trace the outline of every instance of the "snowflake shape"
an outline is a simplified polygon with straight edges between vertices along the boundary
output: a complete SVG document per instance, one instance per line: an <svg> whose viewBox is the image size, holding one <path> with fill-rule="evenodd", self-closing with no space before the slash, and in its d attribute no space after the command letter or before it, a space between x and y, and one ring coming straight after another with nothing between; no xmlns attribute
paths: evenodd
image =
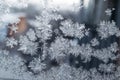
<svg viewBox="0 0 120 80"><path fill-rule="evenodd" d="M11 27L10 25L10 30L16 33L17 33L19 28L18 27L17 25L12 25Z"/></svg>
<svg viewBox="0 0 120 80"><path fill-rule="evenodd" d="M97 29L98 32L100 37L102 38L100 39L105 39L106 38L114 35L119 36L118 32L119 34L120 32L119 28L117 28L116 24L113 20L112 22L108 21L103 21L99 23L101 24L100 25Z"/></svg>
<svg viewBox="0 0 120 80"><path fill-rule="evenodd" d="M105 11L106 15L111 16L112 14L112 10L110 9L108 9Z"/></svg>
<svg viewBox="0 0 120 80"><path fill-rule="evenodd" d="M12 48L17 45L18 45L18 42L15 38L11 37L12 38L7 38L6 42L6 46L10 47L11 48Z"/></svg>
<svg viewBox="0 0 120 80"><path fill-rule="evenodd" d="M66 20L62 22L61 23L62 27L61 25L60 28L64 34L65 36L69 36L76 37L80 39L89 34L87 34L88 32L89 31L85 29L85 25L83 24L74 23L70 20Z"/></svg>
<svg viewBox="0 0 120 80"><path fill-rule="evenodd" d="M30 41L27 37L28 36L20 36L19 45L20 45L18 51L21 51L25 54L35 55L37 51L38 47L38 43Z"/></svg>
<svg viewBox="0 0 120 80"><path fill-rule="evenodd" d="M40 72L46 68L46 64L41 61L40 57L38 58L34 58L34 60L30 62L29 67L36 73Z"/></svg>

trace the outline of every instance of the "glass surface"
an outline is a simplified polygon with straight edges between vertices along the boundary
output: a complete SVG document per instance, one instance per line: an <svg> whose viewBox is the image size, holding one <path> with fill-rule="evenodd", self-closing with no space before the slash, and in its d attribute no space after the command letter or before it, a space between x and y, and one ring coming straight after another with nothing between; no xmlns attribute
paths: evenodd
<svg viewBox="0 0 120 80"><path fill-rule="evenodd" d="M120 0L26 0L28 1L22 0L5 0L0 2L0 79L5 80L100 80L119 80L120 73L119 64L120 66L119 51L119 42L120 32L119 28L120 24Z"/></svg>

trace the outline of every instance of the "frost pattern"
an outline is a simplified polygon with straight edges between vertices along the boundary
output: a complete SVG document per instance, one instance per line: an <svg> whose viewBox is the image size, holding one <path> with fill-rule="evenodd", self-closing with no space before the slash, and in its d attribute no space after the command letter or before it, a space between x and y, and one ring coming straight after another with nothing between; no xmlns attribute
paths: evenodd
<svg viewBox="0 0 120 80"><path fill-rule="evenodd" d="M55 42L51 44L50 51L49 49L49 54L50 54L52 59L56 58L57 60L57 57L61 56L65 56L65 52L66 54L68 50L67 50L69 47L68 43L69 44L68 40L65 40L65 39L61 37L57 37Z"/></svg>
<svg viewBox="0 0 120 80"><path fill-rule="evenodd" d="M18 50L19 51L21 51L25 54L35 55L37 51L38 45L36 42L33 42L28 39L27 36L20 36L19 44L20 46Z"/></svg>
<svg viewBox="0 0 120 80"><path fill-rule="evenodd" d="M120 31L117 27L115 22L113 20L112 22L108 21L102 21L100 24L99 28L97 28L97 30L99 34L99 35L102 39L106 38L110 36L117 35L118 32L119 34Z"/></svg>
<svg viewBox="0 0 120 80"><path fill-rule="evenodd" d="M35 58L32 62L31 60L29 67L36 73L38 73L42 71L46 68L46 64L42 62L40 58Z"/></svg>
<svg viewBox="0 0 120 80"><path fill-rule="evenodd" d="M89 31L85 29L85 25L84 24L80 24L76 23L74 24L71 20L67 20L61 23L62 26L60 28L63 32L65 35L65 36L69 36L76 37L80 39L84 37L84 36L89 34L88 33L87 31Z"/></svg>
<svg viewBox="0 0 120 80"><path fill-rule="evenodd" d="M15 24L11 26L10 29L12 31L15 33L17 33L18 29L18 28L16 24Z"/></svg>
<svg viewBox="0 0 120 80"><path fill-rule="evenodd" d="M120 69L119 65L118 65L113 62L119 60L119 46L117 41L114 41L104 47L105 48L101 47L101 42L105 40L107 41L111 37L117 37L117 39L120 35L120 31L118 27L116 25L115 21L101 21L97 28L95 28L96 33L99 35L92 37L92 28L86 25L88 24L83 24L76 22L69 18L64 17L60 12L59 14L59 9L50 7L44 3L46 2L42 0L38 0L38 5L40 1L40 3L39 7L32 5L37 11L37 14L31 14L35 17L31 19L33 20L28 20L28 24L30 25L29 29L22 35L18 36L20 38L16 39L13 35L12 37L8 37L7 34L1 34L1 32L0 33L5 39L5 47L1 46L2 43L0 41L0 78L1 80L3 76L10 78L9 79L15 80L13 79L24 80L119 80L120 78ZM23 10L21 9L27 10L32 3L31 0L26 1L24 0L14 0L13 2L8 0L4 0L0 1L0 25L2 26L0 30L1 31L5 30L4 26L8 26L8 24L9 24L13 25L9 27L6 27L15 33L16 34L17 33L19 28L18 29L17 22L18 24L20 20L19 18L21 15L14 13L14 9ZM106 15L110 16L113 9L108 9L105 11ZM79 7L76 9L78 12L78 9L84 7L82 6L77 6L73 4L73 8ZM75 9L73 9L74 11L75 13ZM7 73L4 72L9 72Z"/></svg>
<svg viewBox="0 0 120 80"><path fill-rule="evenodd" d="M6 42L6 46L10 47L11 48L12 48L17 45L18 45L18 41L16 40L12 37L11 38L7 38Z"/></svg>
<svg viewBox="0 0 120 80"><path fill-rule="evenodd" d="M37 39L36 36L36 34L34 30L33 29L29 29L29 31L25 34L28 36L29 40L34 41Z"/></svg>

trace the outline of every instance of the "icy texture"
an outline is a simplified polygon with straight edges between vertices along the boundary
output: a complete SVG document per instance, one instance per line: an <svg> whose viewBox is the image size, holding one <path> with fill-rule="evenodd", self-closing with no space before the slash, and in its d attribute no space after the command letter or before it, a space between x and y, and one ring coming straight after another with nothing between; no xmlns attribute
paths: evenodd
<svg viewBox="0 0 120 80"><path fill-rule="evenodd" d="M59 12L59 8L55 7L56 8L46 5L46 1L40 0L38 1L37 5L36 5L29 0L28 1L22 0L4 0L0 1L0 27L0 31L3 31L2 33L0 32L0 40L5 39L2 46L2 43L0 43L0 79L7 78L14 80L14 79L25 80L119 80L120 78L120 68L118 64L114 64L119 60L119 46L117 40L113 40L108 44L106 43L112 39L109 38L119 38L120 34L120 30L119 29L114 21L101 21L99 25L93 30L96 31L96 36L92 37L92 31L93 31L91 27L84 23L85 24L83 24L76 22L70 18L67 18ZM19 28L18 29L17 22L18 24L20 20L19 18L21 15L14 12L14 9L20 10L21 13L24 13L24 10L28 10L28 8L32 5L37 12L34 14L32 13L33 16L30 16L30 20L26 21L29 25L28 30L22 34L21 33L18 39L14 36L11 37L6 35L3 30L7 28L14 32L16 34ZM111 11L108 10L106 11L107 15L111 15ZM16 24L9 27L7 26L10 24ZM34 12L32 9L30 12ZM73 5L71 5L75 7L77 6ZM38 4L42 4L38 6ZM30 14L29 12L26 14ZM31 19L31 17L35 17L33 18Z"/></svg>

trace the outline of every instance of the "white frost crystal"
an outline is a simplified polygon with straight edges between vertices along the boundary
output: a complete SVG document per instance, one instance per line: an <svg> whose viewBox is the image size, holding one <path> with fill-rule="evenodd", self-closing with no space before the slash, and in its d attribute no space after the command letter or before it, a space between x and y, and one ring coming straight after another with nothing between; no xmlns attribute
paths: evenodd
<svg viewBox="0 0 120 80"><path fill-rule="evenodd" d="M102 21L100 24L100 25L97 29L98 32L100 37L102 38L100 39L102 39L106 38L110 36L117 35L118 32L119 34L120 31L117 27L115 22L113 20L112 22L108 21Z"/></svg>
<svg viewBox="0 0 120 80"><path fill-rule="evenodd" d="M17 33L18 29L18 26L16 25L12 25L11 27L10 25L10 30L16 33Z"/></svg>
<svg viewBox="0 0 120 80"><path fill-rule="evenodd" d="M112 14L112 10L110 9L108 9L105 11L106 15L111 16Z"/></svg>
<svg viewBox="0 0 120 80"><path fill-rule="evenodd" d="M40 72L46 68L46 64L44 62L43 64L40 58L36 58L32 61L31 61L29 66L35 73Z"/></svg>
<svg viewBox="0 0 120 80"><path fill-rule="evenodd" d="M37 51L38 45L36 42L33 42L28 39L27 36L20 36L19 44L20 46L18 50L19 51L21 51L25 54L35 55Z"/></svg>
<svg viewBox="0 0 120 80"><path fill-rule="evenodd" d="M65 56L65 53L67 53L69 47L68 42L69 44L68 40L65 39L61 37L57 37L54 43L52 43L50 48L49 53L50 54L52 59L56 58L57 60L57 57L61 56Z"/></svg>
<svg viewBox="0 0 120 80"><path fill-rule="evenodd" d="M106 65L107 64L101 64L100 66L99 64L99 69L100 71L109 72L114 72L115 68L115 65L114 64L110 64Z"/></svg>
<svg viewBox="0 0 120 80"><path fill-rule="evenodd" d="M29 40L34 41L37 39L36 36L36 34L34 30L33 29L29 29L29 31L25 34L28 36Z"/></svg>
<svg viewBox="0 0 120 80"><path fill-rule="evenodd" d="M67 20L61 23L62 27L61 25L60 28L63 32L65 35L66 36L70 36L75 37L80 39L84 37L86 34L85 33L89 31L85 29L85 25L84 24L74 23L70 20Z"/></svg>
<svg viewBox="0 0 120 80"><path fill-rule="evenodd" d="M18 41L16 40L12 37L11 38L7 38L6 42L6 46L10 47L11 48L12 48L17 45L18 45Z"/></svg>

